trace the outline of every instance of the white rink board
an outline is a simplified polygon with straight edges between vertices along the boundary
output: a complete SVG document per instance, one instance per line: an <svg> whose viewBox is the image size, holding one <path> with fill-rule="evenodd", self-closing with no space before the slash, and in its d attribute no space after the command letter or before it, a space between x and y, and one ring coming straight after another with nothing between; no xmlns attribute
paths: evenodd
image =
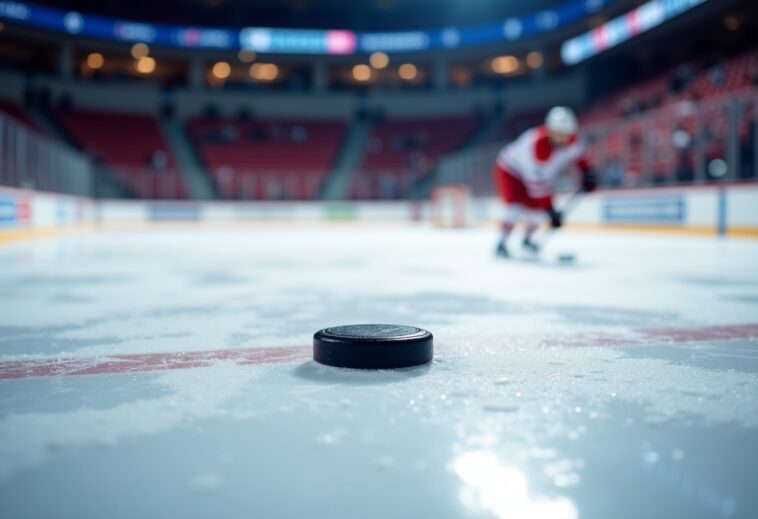
<svg viewBox="0 0 758 519"><path fill-rule="evenodd" d="M0 229L32 229L65 227L92 222L94 215L92 199L76 196L13 188L0 186Z"/></svg>
<svg viewBox="0 0 758 519"><path fill-rule="evenodd" d="M184 201L137 201L103 200L97 202L98 222L108 224L131 223L162 221L235 222L277 220L300 221L341 220L354 221L410 221L427 213L426 204L405 201L391 202L267 202L224 201L208 202Z"/></svg>
<svg viewBox="0 0 758 519"><path fill-rule="evenodd" d="M429 219L429 202L396 201L386 202L317 202L177 201L93 200L81 197L10 188L0 187L0 226L4 229L47 228L61 227L95 221L104 224L140 224L159 221L214 222L300 221L410 222ZM567 223L600 225L609 224L679 227L684 230L717 230L721 224L728 229L758 231L758 184L734 184L721 187L704 186L687 188L667 187L652 189L629 189L597 192L587 196L572 210ZM470 207L473 222L490 222L500 220L502 205L496 198L479 198ZM609 211L620 208L622 217L615 216L609 219ZM558 195L557 207L565 201L565 195Z"/></svg>
<svg viewBox="0 0 758 519"><path fill-rule="evenodd" d="M750 228L758 227L758 185L749 185L737 190L728 191L727 221L731 225L739 227Z"/></svg>
<svg viewBox="0 0 758 519"><path fill-rule="evenodd" d="M627 189L601 191L584 196L580 203L574 207L567 219L568 223L599 225L632 225L638 227L648 227L662 226L696 230L713 229L715 233L722 224L727 231L731 229L758 231L758 184L732 184L720 187L700 186L686 188L676 187L663 187L651 189ZM478 199L475 210L486 219L496 221L499 217L502 204L495 198ZM635 211L619 217L608 213L615 207L634 207ZM560 207L566 200L567 195L558 195L556 206Z"/></svg>

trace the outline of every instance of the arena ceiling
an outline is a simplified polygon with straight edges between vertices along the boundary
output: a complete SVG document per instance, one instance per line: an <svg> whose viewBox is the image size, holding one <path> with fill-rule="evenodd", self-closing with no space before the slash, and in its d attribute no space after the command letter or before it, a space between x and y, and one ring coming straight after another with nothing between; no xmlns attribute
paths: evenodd
<svg viewBox="0 0 758 519"><path fill-rule="evenodd" d="M38 4L85 13L136 20L177 24L189 24L240 27L248 26L349 29L357 31L373 31L396 30L482 23L511 16L551 8L564 0L271 0L86 0L36 0ZM626 0L615 0L620 3L631 3Z"/></svg>

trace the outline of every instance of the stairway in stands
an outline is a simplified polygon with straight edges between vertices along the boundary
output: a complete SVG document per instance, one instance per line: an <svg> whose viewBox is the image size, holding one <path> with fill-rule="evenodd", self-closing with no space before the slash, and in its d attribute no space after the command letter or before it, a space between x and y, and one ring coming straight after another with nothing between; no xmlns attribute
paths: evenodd
<svg viewBox="0 0 758 519"><path fill-rule="evenodd" d="M348 197L351 184L362 159L366 141L371 132L372 124L364 119L355 119L350 125L347 136L337 157L334 165L326 181L320 197L327 200L341 200Z"/></svg>
<svg viewBox="0 0 758 519"><path fill-rule="evenodd" d="M202 164L197 151L193 147L191 140L187 134L184 125L174 117L161 117L159 122L163 135L175 159L179 170L190 194L193 199L207 200L217 198L213 183Z"/></svg>

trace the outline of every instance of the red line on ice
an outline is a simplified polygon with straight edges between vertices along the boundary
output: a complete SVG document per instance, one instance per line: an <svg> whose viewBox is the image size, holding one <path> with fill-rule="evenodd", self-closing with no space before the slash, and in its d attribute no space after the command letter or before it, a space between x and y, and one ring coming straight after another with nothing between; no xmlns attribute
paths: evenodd
<svg viewBox="0 0 758 519"><path fill-rule="evenodd" d="M190 352L135 354L124 354L93 358L71 358L10 361L0 362L0 379L13 379L39 377L101 374L115 374L206 367L220 361L231 361L238 365L253 365L301 362L311 358L311 346L226 349ZM586 347L648 345L663 343L683 343L719 340L749 340L758 339L758 324L681 328L642 329L629 336L604 334L588 334L560 337L542 337L535 343L539 346L557 346L561 347L582 346Z"/></svg>
<svg viewBox="0 0 758 519"><path fill-rule="evenodd" d="M267 347L265 348L227 349L190 352L135 354L124 354L93 358L78 358L48 359L0 362L0 379L59 376L124 373L193 368L209 366L218 361L231 361L239 365L273 364L302 361L311 357L311 347Z"/></svg>
<svg viewBox="0 0 758 519"><path fill-rule="evenodd" d="M649 345L663 343L680 343L699 342L719 340L747 340L758 339L758 324L741 324L739 325L729 325L683 328L661 328L632 330L629 335L596 334L588 333L563 336L554 336L540 337L537 343L541 346L557 346L561 347L574 346L620 346Z"/></svg>

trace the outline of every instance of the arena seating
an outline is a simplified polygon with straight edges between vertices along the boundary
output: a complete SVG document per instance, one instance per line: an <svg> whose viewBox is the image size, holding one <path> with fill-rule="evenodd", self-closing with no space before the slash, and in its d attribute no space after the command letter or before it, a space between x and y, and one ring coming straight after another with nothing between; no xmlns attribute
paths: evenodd
<svg viewBox="0 0 758 519"><path fill-rule="evenodd" d="M748 70L751 61L758 61L758 50L754 50L720 64L707 66L697 63L685 64L693 70L694 76L680 91L675 93L670 91L671 73L661 74L608 95L598 101L582 112L581 119L584 124L613 120L625 115L632 115L653 108L669 105L683 100L692 99L701 100L750 88L750 81Z"/></svg>
<svg viewBox="0 0 758 519"><path fill-rule="evenodd" d="M408 191L410 185L431 172L437 160L443 155L460 148L481 124L481 118L474 116L415 119L398 119L376 123L367 141L363 157L351 189L351 196L355 198L394 198Z"/></svg>
<svg viewBox="0 0 758 519"><path fill-rule="evenodd" d="M696 161L701 174L704 162L726 158L731 99L743 99L738 115L739 145L750 152L754 132L753 115L755 99L746 94L758 80L755 76L758 49L720 63L692 62L686 64L692 75L680 88L671 88L675 69L609 94L579 113L594 163L619 185L637 185L643 175L669 182L672 170L681 171L681 181L691 180ZM348 121L338 120L231 118L204 117L187 120L187 135L222 198L264 200L317 198L347 134ZM77 109L67 110L56 109L50 113L72 140L114 175L133 195L142 198L187 198L187 189L154 116ZM437 161L444 155L465 146L481 123L481 118L473 115L383 120L373 124L348 195L354 198L397 198L409 195L412 188L435 169ZM525 129L540 124L548 107L510 114L504 124L487 138L488 143L514 139ZM18 103L0 100L0 111L34 130L43 132ZM693 140L703 144L696 155ZM697 113L691 108L697 102Z"/></svg>
<svg viewBox="0 0 758 519"><path fill-rule="evenodd" d="M585 127L585 135L589 137L589 151L592 161L602 170L609 171L618 166L624 166L611 174L616 178L610 183L617 185L637 185L646 170L654 183L671 181L686 182L694 180L697 161L703 160L706 167L714 159L727 159L727 141L731 108L736 101L740 109L732 113L737 118L737 128L740 145L746 149L750 149L755 129L752 123L756 99L751 95L741 95L733 93L722 93L697 103L697 109L691 101L684 100L642 113L630 119L601 122ZM694 143L697 138L702 144L702 157L698 156ZM749 174L746 168L740 175Z"/></svg>
<svg viewBox="0 0 758 519"><path fill-rule="evenodd" d="M335 159L347 131L347 122L339 120L320 120L272 119L260 120L195 118L188 121L189 133L203 162L215 180L223 198L264 199L311 199L317 197L319 190Z"/></svg>
<svg viewBox="0 0 758 519"><path fill-rule="evenodd" d="M545 114L550 107L545 107L539 110L531 110L510 115L506 119L503 125L498 128L488 139L489 142L497 142L510 141L518 137L520 134L528 129L542 124L545 118Z"/></svg>
<svg viewBox="0 0 758 519"><path fill-rule="evenodd" d="M590 140L589 152L593 161L615 177L613 184L633 185L639 182L643 171L647 171L654 182L672 178L673 171L677 181L692 181L698 159L691 141L697 137L704 142L702 158L706 164L715 159L725 159L729 114L726 104L752 88L749 70L751 62L758 62L758 51L752 51L720 64L706 66L700 63L687 64L693 72L692 78L679 91L671 91L671 75L661 75L612 94L594 104L580 116L587 133L601 136ZM747 95L737 115L740 141L747 149L754 130L751 124L755 100ZM692 107L692 100L698 100L697 113ZM613 171L623 163L622 171Z"/></svg>
<svg viewBox="0 0 758 519"><path fill-rule="evenodd" d="M690 82L678 93L670 92L671 78L673 71L650 78L605 96L579 113L582 125L617 121L623 117L639 114L652 109L676 105L677 103L691 99L703 100L737 92L751 87L747 69L751 61L758 61L758 50L741 55L720 65L707 67L694 63L686 64L695 72ZM491 137L494 142L513 139L526 129L539 124L549 106L538 111L519 113L508 118L504 126ZM720 70L723 75L721 80L714 80L719 74L714 71Z"/></svg>
<svg viewBox="0 0 758 519"><path fill-rule="evenodd" d="M133 191L137 197L151 199L174 198L187 198L187 191L180 174L175 168L175 164L169 147L164 139L156 119L147 115L130 114L83 110L66 111L58 110L52 114L81 148L113 173L118 180ZM160 157L159 164L155 164L156 154Z"/></svg>
<svg viewBox="0 0 758 519"><path fill-rule="evenodd" d="M758 51L753 51L737 57L725 63L722 67L723 76L720 81L715 81L715 69L713 67L703 70L693 81L690 87L696 99L703 99L731 92L742 90L751 85L748 74L748 70L750 62L758 59Z"/></svg>
<svg viewBox="0 0 758 519"><path fill-rule="evenodd" d="M16 121L40 133L44 133L42 129L38 126L24 110L21 106L11 101L5 100L0 100L0 111Z"/></svg>

